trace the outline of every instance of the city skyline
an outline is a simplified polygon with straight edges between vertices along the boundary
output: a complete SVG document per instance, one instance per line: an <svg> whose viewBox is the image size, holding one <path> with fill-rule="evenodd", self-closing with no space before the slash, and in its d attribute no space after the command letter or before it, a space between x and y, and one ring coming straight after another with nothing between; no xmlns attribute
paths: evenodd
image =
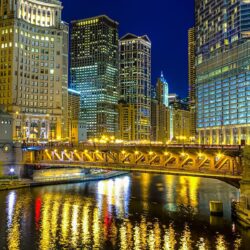
<svg viewBox="0 0 250 250"><path fill-rule="evenodd" d="M160 74L163 70L166 79L169 83L170 93L178 93L182 98L188 96L188 54L187 50L188 42L188 29L194 25L193 0L183 1L181 9L178 2L174 2L157 0L147 5L143 5L143 13L138 16L142 2L137 2L132 4L132 0L126 1L123 0L119 2L111 1L109 5L107 3L98 1L84 2L76 0L74 5L71 5L69 1L63 0L62 1L64 7L62 19L70 23L72 20L83 19L104 14L119 22L119 37L123 36L127 33L134 33L140 35L147 34L152 42L152 84L155 85ZM176 17L176 22L172 20ZM170 9L172 11L166 11ZM84 6L84 8L79 7Z"/></svg>

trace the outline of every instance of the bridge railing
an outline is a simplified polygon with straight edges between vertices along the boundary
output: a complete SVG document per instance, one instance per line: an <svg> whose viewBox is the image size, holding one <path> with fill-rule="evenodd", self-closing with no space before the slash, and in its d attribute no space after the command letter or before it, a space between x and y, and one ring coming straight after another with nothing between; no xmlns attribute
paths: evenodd
<svg viewBox="0 0 250 250"><path fill-rule="evenodd" d="M23 150L28 150L32 151L48 149L53 148L72 148L83 149L87 147L100 147L127 148L143 148L147 147L154 148L174 148L185 149L214 150L222 150L237 151L241 151L244 147L240 145L216 145L194 144L149 144L151 143L145 144L137 144L130 143L132 144L124 143L100 143L88 142L76 144L70 143L56 143L52 142L54 143L41 144L37 143L26 143L22 145Z"/></svg>

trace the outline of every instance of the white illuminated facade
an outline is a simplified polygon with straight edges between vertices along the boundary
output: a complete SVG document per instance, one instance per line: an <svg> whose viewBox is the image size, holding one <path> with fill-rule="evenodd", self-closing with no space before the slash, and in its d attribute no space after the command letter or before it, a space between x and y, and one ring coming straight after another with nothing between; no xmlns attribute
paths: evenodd
<svg viewBox="0 0 250 250"><path fill-rule="evenodd" d="M61 21L61 17L62 5L60 1L56 0L1 0L0 5L0 105L4 105L13 116L13 132L15 140L37 141L60 140L67 137L68 133L66 124L68 107L67 106L68 68L68 25Z"/></svg>

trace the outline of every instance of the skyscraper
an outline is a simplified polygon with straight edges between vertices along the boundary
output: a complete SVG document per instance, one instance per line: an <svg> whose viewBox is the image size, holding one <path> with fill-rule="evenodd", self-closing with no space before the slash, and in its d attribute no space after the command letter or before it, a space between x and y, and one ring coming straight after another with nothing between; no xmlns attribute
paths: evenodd
<svg viewBox="0 0 250 250"><path fill-rule="evenodd" d="M249 0L236 0L232 1L218 0L208 0L206 1L196 0L195 4L196 22L195 32L196 42L196 79L197 111L197 127L199 134L199 142L207 144L240 144L243 140L250 145L250 67L249 63L250 57L250 4Z"/></svg>
<svg viewBox="0 0 250 250"><path fill-rule="evenodd" d="M188 69L189 89L189 104L191 120L191 126L190 124L191 130L191 136L194 137L196 136L196 96L195 79L196 75L195 64L195 28L193 27L189 29L188 34Z"/></svg>
<svg viewBox="0 0 250 250"><path fill-rule="evenodd" d="M127 34L120 39L119 47L120 53L120 88L121 94L120 98L128 104L134 105L135 109L135 129L134 127L135 135L135 140L150 140L151 126L151 57L151 43L149 39L146 35L142 36L138 36L131 34Z"/></svg>
<svg viewBox="0 0 250 250"><path fill-rule="evenodd" d="M4 105L13 117L13 135L15 140L59 140L67 135L67 126L65 126L67 121L67 96L68 74L68 26L61 19L62 3L58 0L2 0L0 3L0 76L0 104Z"/></svg>
<svg viewBox="0 0 250 250"><path fill-rule="evenodd" d="M169 105L169 99L168 101L169 95L169 89L168 84L164 76L162 71L160 78L159 76L157 83L156 84L156 98L158 101L160 103L166 106L167 108Z"/></svg>
<svg viewBox="0 0 250 250"><path fill-rule="evenodd" d="M117 108L118 100L118 23L106 16L98 16L87 19L74 21L72 21L71 46L71 83L73 88L80 92L81 96L80 113L80 119L84 120L86 125L87 133L88 138L100 136L104 134L111 135L115 135L118 129L118 112Z"/></svg>
<svg viewBox="0 0 250 250"><path fill-rule="evenodd" d="M165 142L170 139L168 133L169 135L168 124L169 126L168 117L168 113L169 99L168 101L169 93L169 89L168 84L162 72L160 77L158 79L156 85L156 91L155 95L152 95L151 106L151 140Z"/></svg>

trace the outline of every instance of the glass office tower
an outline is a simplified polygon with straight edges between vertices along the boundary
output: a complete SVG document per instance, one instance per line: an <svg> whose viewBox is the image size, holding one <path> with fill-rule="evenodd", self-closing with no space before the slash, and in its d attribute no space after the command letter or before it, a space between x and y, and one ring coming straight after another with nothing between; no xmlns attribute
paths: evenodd
<svg viewBox="0 0 250 250"><path fill-rule="evenodd" d="M196 28L195 32L196 38L196 81L197 111L197 127L200 143L209 144L236 144L245 143L250 144L250 2L247 0L208 0L206 1L196 0L195 6L196 8Z"/></svg>
<svg viewBox="0 0 250 250"><path fill-rule="evenodd" d="M118 94L117 90L118 82L118 23L106 16L98 16L86 19L74 21L72 22L71 43L71 83L72 87L81 93L80 115L80 119L84 120L86 126L88 138L99 137L104 134L113 136L117 132L118 122L118 112L117 108L118 102Z"/></svg>

